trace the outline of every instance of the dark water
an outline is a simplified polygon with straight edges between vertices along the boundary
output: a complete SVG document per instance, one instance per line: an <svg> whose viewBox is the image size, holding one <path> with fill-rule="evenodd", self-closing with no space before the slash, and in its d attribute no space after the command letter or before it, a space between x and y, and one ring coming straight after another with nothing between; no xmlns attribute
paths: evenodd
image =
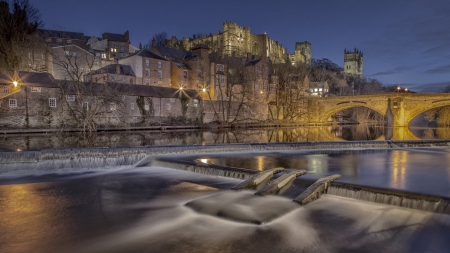
<svg viewBox="0 0 450 253"><path fill-rule="evenodd" d="M264 142L305 142L328 141L373 140L383 140L387 139L394 140L437 139L450 139L450 128L387 128L380 126L358 125L346 125L344 126L310 127L280 128L222 130L212 131L208 130L172 131L139 131L117 132L101 132L89 134L72 133L64 134L51 133L45 134L8 134L0 135L0 150L25 150L70 148L111 147L162 145L206 144Z"/></svg>
<svg viewBox="0 0 450 253"><path fill-rule="evenodd" d="M236 154L231 155L221 154L211 156L191 157L186 159L195 159L207 163L257 170L261 171L278 167L295 170L306 170L307 174L300 178L315 180L322 177L334 174L342 174L340 182L391 189L395 189L419 193L450 197L450 148L435 148L421 149L411 148L407 149L372 150L368 149L360 150L338 150L270 153Z"/></svg>

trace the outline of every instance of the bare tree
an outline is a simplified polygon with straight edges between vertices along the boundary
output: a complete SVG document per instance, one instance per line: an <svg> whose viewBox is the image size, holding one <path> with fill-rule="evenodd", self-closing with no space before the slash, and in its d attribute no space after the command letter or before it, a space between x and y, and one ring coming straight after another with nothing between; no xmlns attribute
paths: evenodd
<svg viewBox="0 0 450 253"><path fill-rule="evenodd" d="M152 45L152 41L155 40L155 45L158 46L165 46L168 39L169 38L167 32L162 31L164 32L155 33L150 41L144 45L144 48L149 49L150 49Z"/></svg>
<svg viewBox="0 0 450 253"><path fill-rule="evenodd" d="M33 38L38 28L42 26L42 22L40 18L39 11L30 4L28 0L16 0L8 1L2 0L0 3L0 68L7 72L12 72L17 71L22 61L24 55L23 52L26 52L28 48L32 47L34 42Z"/></svg>

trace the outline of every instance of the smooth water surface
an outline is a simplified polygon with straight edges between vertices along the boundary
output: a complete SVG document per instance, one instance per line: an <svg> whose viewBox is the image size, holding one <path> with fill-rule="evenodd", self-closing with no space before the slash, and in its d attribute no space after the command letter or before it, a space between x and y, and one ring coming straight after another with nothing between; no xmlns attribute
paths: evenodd
<svg viewBox="0 0 450 253"><path fill-rule="evenodd" d="M306 142L329 141L375 140L386 140L446 139L450 138L450 132L448 128L386 128L381 126L365 125L338 125L340 126L279 128L245 129L203 130L171 131L137 131L115 132L98 132L89 134L71 133L60 134L56 133L40 134L6 134L0 135L0 150L25 150L71 148L111 147L176 145L195 144L210 144L280 142Z"/></svg>

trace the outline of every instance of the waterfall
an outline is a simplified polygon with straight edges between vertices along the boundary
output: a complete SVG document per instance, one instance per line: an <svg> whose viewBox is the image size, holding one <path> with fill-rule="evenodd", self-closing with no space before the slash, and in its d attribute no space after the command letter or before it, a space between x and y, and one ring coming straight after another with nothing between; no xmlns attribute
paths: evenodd
<svg viewBox="0 0 450 253"><path fill-rule="evenodd" d="M212 176L218 176L234 178L244 180L248 179L258 173L258 171L244 169L240 168L228 167L218 165L206 164L193 161L180 160L176 159L163 159L159 158L161 159L156 159L150 162L152 166L158 166L162 167L175 169L188 171Z"/></svg>
<svg viewBox="0 0 450 253"><path fill-rule="evenodd" d="M404 192L393 190L379 189L370 187L358 186L347 184L333 182L329 187L327 193L328 194L345 197L378 203L385 204L431 212L439 213L450 214L450 199L414 193Z"/></svg>

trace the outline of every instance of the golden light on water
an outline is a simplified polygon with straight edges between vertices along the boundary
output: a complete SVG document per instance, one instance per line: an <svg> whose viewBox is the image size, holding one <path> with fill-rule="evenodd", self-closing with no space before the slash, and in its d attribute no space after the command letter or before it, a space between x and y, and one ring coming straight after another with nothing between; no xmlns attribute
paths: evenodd
<svg viewBox="0 0 450 253"><path fill-rule="evenodd" d="M264 170L264 158L266 157L262 156L258 156L256 157L257 161L257 170L262 171Z"/></svg>
<svg viewBox="0 0 450 253"><path fill-rule="evenodd" d="M408 157L408 153L404 151L396 150L395 149L392 153L391 158L391 186L397 188L404 188L405 186L405 178L407 165Z"/></svg>

